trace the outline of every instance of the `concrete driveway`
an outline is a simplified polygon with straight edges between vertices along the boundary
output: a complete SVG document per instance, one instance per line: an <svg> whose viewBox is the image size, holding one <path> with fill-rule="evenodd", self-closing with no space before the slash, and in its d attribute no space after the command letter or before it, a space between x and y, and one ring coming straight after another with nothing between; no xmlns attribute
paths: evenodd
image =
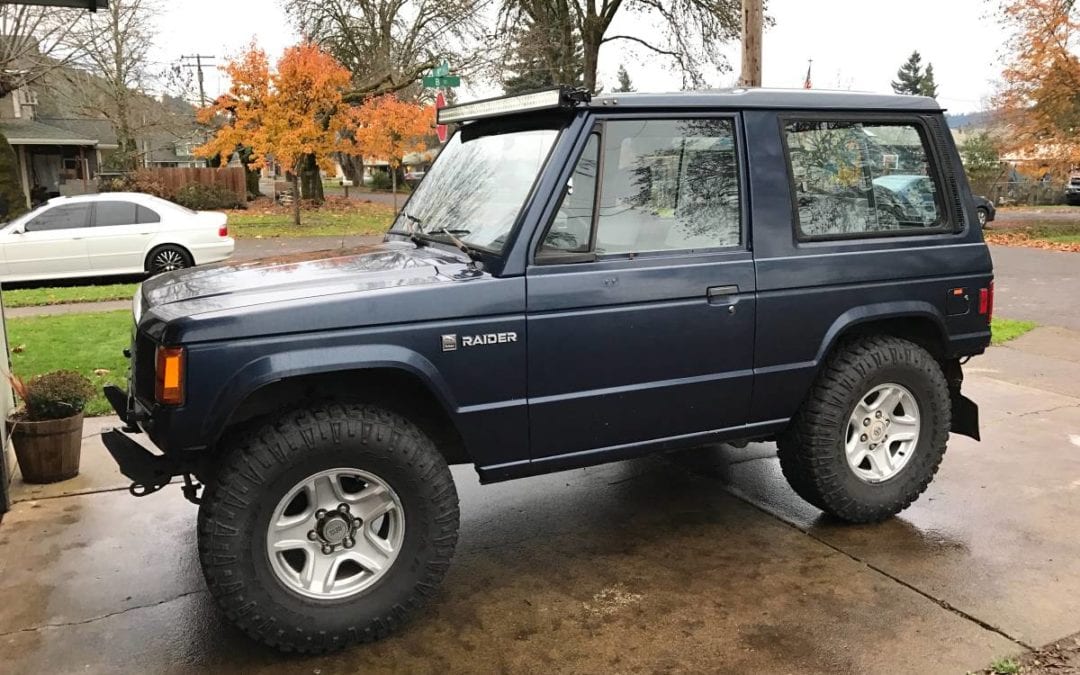
<svg viewBox="0 0 1080 675"><path fill-rule="evenodd" d="M954 437L940 474L923 498L899 517L877 526L842 526L793 496L779 474L774 446L759 443L740 450L723 446L482 487L469 467L454 468L462 509L461 537L454 563L437 600L401 633L380 643L318 658L282 657L259 647L224 623L209 597L195 561L195 510L174 486L145 499L130 498L92 433L109 420L92 421L87 430L83 475L69 483L33 488L15 480L16 505L0 527L0 670L13 673L216 672L562 672L961 673L1080 631L1080 419L1080 393L1054 393L1047 372L1012 368L1014 352L1048 360L1059 372L1080 369L1080 334L1059 330L1040 336L1039 331L972 363L967 392L983 406L983 443Z"/></svg>

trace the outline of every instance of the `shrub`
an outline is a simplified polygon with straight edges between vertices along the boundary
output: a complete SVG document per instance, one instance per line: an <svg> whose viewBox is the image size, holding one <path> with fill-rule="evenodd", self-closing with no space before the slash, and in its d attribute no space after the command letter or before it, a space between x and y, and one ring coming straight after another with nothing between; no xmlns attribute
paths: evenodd
<svg viewBox="0 0 1080 675"><path fill-rule="evenodd" d="M151 173L144 171L137 171L131 174L106 178L102 178L99 182L99 192L136 192L149 194L168 200L171 196L165 185L154 178Z"/></svg>
<svg viewBox="0 0 1080 675"><path fill-rule="evenodd" d="M25 406L25 420L30 421L43 421L67 418L82 412L87 402L97 393L90 381L79 373L71 370L59 370L35 376L27 382L15 377L11 377L13 387Z"/></svg>
<svg viewBox="0 0 1080 675"><path fill-rule="evenodd" d="M391 178L388 172L380 171L374 172L370 183L370 187L377 190L382 189L387 190L392 188L392 183Z"/></svg>
<svg viewBox="0 0 1080 675"><path fill-rule="evenodd" d="M176 203L193 210L231 209L238 208L243 208L244 204L233 191L224 186L215 185L190 184L180 188L173 199Z"/></svg>

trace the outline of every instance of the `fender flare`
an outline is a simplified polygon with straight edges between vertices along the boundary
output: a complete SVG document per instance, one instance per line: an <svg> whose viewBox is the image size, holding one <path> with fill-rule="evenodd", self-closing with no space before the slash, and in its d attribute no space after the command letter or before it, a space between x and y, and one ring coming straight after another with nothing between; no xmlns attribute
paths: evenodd
<svg viewBox="0 0 1080 675"><path fill-rule="evenodd" d="M819 369L841 335L855 326L885 319L917 318L930 320L937 330L939 338L946 343L948 334L943 316L940 311L929 302L921 301L898 301L894 302L879 303L854 307L839 315L830 326L825 335L814 360L815 368Z"/></svg>
<svg viewBox="0 0 1080 675"><path fill-rule="evenodd" d="M260 389L275 382L297 377L344 371L383 369L397 369L417 377L434 395L452 421L456 422L458 405L446 382L432 363L418 352L397 345L379 344L318 347L311 347L268 354L254 359L235 371L218 393L211 408L215 413L208 416L204 428L208 438L218 438L234 411L246 400Z"/></svg>

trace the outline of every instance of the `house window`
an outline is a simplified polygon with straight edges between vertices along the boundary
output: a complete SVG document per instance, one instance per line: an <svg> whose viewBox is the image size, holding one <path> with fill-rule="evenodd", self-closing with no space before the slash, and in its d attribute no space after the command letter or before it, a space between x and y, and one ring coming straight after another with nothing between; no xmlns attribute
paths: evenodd
<svg viewBox="0 0 1080 675"><path fill-rule="evenodd" d="M933 169L926 139L916 124L861 121L815 121L788 121L784 127L797 208L799 234L805 238L857 237L869 234L917 234L941 229L946 220L941 191Z"/></svg>

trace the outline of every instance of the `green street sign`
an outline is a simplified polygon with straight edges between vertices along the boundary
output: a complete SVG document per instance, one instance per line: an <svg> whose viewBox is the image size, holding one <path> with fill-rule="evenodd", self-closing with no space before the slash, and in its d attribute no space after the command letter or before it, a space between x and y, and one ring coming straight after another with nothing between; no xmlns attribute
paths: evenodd
<svg viewBox="0 0 1080 675"><path fill-rule="evenodd" d="M449 75L450 71L448 62L444 61L433 69L432 75L436 77L444 77Z"/></svg>
<svg viewBox="0 0 1080 675"><path fill-rule="evenodd" d="M442 76L426 76L422 78L423 86L429 88L450 88L460 86L461 82L460 77L455 75L446 75Z"/></svg>

